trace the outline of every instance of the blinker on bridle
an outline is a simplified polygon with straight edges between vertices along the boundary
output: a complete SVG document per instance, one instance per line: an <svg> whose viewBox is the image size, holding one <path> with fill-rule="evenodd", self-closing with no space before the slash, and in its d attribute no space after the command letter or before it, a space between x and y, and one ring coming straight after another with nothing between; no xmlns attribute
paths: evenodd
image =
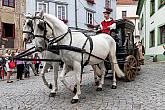
<svg viewBox="0 0 165 110"><path fill-rule="evenodd" d="M34 20L30 17L25 17L30 20L27 22L27 24L31 29L31 31L22 31L22 33L26 33L31 35L30 36L34 37L33 31L34 33L33 26L32 20Z"/></svg>

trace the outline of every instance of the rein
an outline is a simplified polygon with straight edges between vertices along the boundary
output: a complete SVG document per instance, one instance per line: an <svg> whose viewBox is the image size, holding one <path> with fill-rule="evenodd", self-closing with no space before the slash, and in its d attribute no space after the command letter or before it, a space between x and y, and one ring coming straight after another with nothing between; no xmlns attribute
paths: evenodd
<svg viewBox="0 0 165 110"><path fill-rule="evenodd" d="M72 42L72 36L71 31L68 27L68 31L65 33L51 40L50 41L50 45L54 43L56 43L63 39L68 33L70 33L71 41L70 42L70 46Z"/></svg>
<svg viewBox="0 0 165 110"><path fill-rule="evenodd" d="M15 57L19 57L24 54L25 54L31 50L35 48L35 46L31 47L30 49L26 50L23 52L15 56Z"/></svg>
<svg viewBox="0 0 165 110"><path fill-rule="evenodd" d="M61 62L63 60L59 59L36 59L24 58L14 58L15 60L28 61L35 61L33 60L38 61L43 61L56 62Z"/></svg>

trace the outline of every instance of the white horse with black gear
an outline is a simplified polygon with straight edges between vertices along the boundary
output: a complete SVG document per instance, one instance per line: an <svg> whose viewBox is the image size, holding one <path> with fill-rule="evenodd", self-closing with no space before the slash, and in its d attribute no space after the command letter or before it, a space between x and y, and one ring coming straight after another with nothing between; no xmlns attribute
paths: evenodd
<svg viewBox="0 0 165 110"><path fill-rule="evenodd" d="M45 73L46 73L48 68L52 65L53 65L54 78L55 86L53 90L51 91L50 96L55 96L57 94L58 88L57 82L58 76L58 70L57 72L59 64L60 63L52 62L45 62L43 66L43 68L41 72L43 81L46 86L51 89L52 88L52 84L47 82L45 78ZM23 39L25 43L29 43L33 41L34 37L33 30L33 23L32 16L33 15L29 14L24 16L26 17L25 23L23 27ZM42 52L44 56L43 57L43 58L48 59L52 59L57 58L55 59L60 59L60 56L55 53L55 54L49 51L44 50L46 51ZM96 65L92 67L95 68L93 69L98 71L94 74L95 76L95 82L97 86L99 82L98 79L97 75L101 76L100 75L101 71L99 71L99 69ZM45 46L45 44L48 45L48 42L46 41L41 45ZM68 69L70 69L69 66ZM35 43L34 46L36 43L35 41Z"/></svg>
<svg viewBox="0 0 165 110"><path fill-rule="evenodd" d="M45 78L45 73L46 73L48 68L52 65L53 66L54 78L54 87L50 94L50 96L52 96L56 95L58 90L58 86L57 82L58 76L59 62L51 62L48 61L44 62L43 68L41 72L42 78L45 85L51 89L52 89L53 85L52 87L52 84L47 82ZM32 15L29 14L24 16L26 17L25 23L23 27L23 39L26 44L27 42L28 44L29 40L33 40L34 39L33 30L33 24ZM52 59L57 58L55 59L60 59L60 56L56 54L46 50L47 51L44 51L42 52L43 56L43 58L48 59Z"/></svg>
<svg viewBox="0 0 165 110"><path fill-rule="evenodd" d="M99 64L102 71L101 79L98 88L102 88L103 83L104 85L104 78L105 72L104 61L101 59L106 59L106 58L109 54L109 62L111 58L111 62L113 73L113 87L116 88L116 82L115 73L116 73L118 77L122 77L126 76L124 74L119 67L117 63L116 54L116 44L114 40L110 35L102 33L98 35L92 36L91 35L91 40L82 33L80 32L70 32L70 31L67 25L66 25L60 20L56 17L52 15L44 13L41 10L41 12L37 14L34 18L34 33L35 39L38 43L37 46L44 49L43 45L42 45L45 39L51 39L48 37L53 35L54 39L52 42L56 42L60 47L60 45L64 46L63 45L70 47L70 46L81 49L85 51L84 53L81 53L69 50L62 49L60 52L61 57L64 62L64 66L62 72L61 72L59 77L62 82L68 89L73 91L74 87L67 82L64 77L69 71L66 70L66 65L68 65L73 68L73 72L75 76L77 90L75 96L72 98L71 103L77 103L79 98L79 96L81 93L80 85L81 81L82 64L84 64L88 60L88 64L92 65ZM92 52L91 49L91 41L93 45L92 48ZM96 56L98 57L96 59L95 55ZM88 53L90 54L85 54Z"/></svg>

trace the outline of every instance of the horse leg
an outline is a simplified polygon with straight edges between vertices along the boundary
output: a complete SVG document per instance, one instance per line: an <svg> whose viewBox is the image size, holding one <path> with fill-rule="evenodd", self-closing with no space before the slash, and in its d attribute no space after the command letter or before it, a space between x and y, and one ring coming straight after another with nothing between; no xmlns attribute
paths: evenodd
<svg viewBox="0 0 165 110"><path fill-rule="evenodd" d="M59 63L55 62L52 63L53 67L54 77L54 81L55 85L53 90L51 91L50 96L52 97L56 95L58 90L58 86L57 82L58 76L58 71Z"/></svg>
<svg viewBox="0 0 165 110"><path fill-rule="evenodd" d="M110 54L109 52L109 60L112 61L111 66L112 71L113 75L112 85L111 89L116 89L117 88L116 83L115 69L114 64L115 63L113 59L114 57L113 56L113 52L112 50Z"/></svg>
<svg viewBox="0 0 165 110"><path fill-rule="evenodd" d="M105 74L106 68L105 70L104 62L101 62L100 65L102 73L101 75L101 79L99 85L96 90L98 91L102 91L102 86L104 83Z"/></svg>
<svg viewBox="0 0 165 110"><path fill-rule="evenodd" d="M75 61L74 63L74 67L73 65L75 75L76 83L77 89L76 87L77 90L75 96L72 98L71 103L74 104L72 103L77 103L79 99L79 97L78 97L81 93L80 85L81 79L81 64L79 62Z"/></svg>
<svg viewBox="0 0 165 110"><path fill-rule="evenodd" d="M50 89L52 89L52 84L47 82L45 76L45 74L48 68L49 68L49 64L46 62L45 61L43 68L41 72L42 78L43 81L46 86Z"/></svg>
<svg viewBox="0 0 165 110"><path fill-rule="evenodd" d="M92 65L92 67L94 71L94 75L95 85L98 86L100 81L99 80L99 79L96 72L97 72L97 71L96 67L97 69L96 65Z"/></svg>
<svg viewBox="0 0 165 110"><path fill-rule="evenodd" d="M65 74L66 76L67 72L69 72L67 69L66 64L64 63L62 71L59 76L60 81L62 82L67 89L73 92L73 89L71 89L71 85L69 85L69 84L65 79Z"/></svg>
<svg viewBox="0 0 165 110"><path fill-rule="evenodd" d="M111 66L113 74L112 87L110 88L115 89L117 88L116 82L116 78L115 74L114 65L115 64L111 63Z"/></svg>

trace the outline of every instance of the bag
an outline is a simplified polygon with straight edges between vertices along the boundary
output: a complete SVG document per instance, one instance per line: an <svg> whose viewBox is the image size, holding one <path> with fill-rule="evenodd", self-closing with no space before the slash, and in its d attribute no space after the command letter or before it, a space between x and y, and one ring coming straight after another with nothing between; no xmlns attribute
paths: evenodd
<svg viewBox="0 0 165 110"><path fill-rule="evenodd" d="M7 64L9 64L9 68L12 69L14 69L16 66L15 62L12 60Z"/></svg>
<svg viewBox="0 0 165 110"><path fill-rule="evenodd" d="M38 62L35 60L34 59L33 64L36 64Z"/></svg>

